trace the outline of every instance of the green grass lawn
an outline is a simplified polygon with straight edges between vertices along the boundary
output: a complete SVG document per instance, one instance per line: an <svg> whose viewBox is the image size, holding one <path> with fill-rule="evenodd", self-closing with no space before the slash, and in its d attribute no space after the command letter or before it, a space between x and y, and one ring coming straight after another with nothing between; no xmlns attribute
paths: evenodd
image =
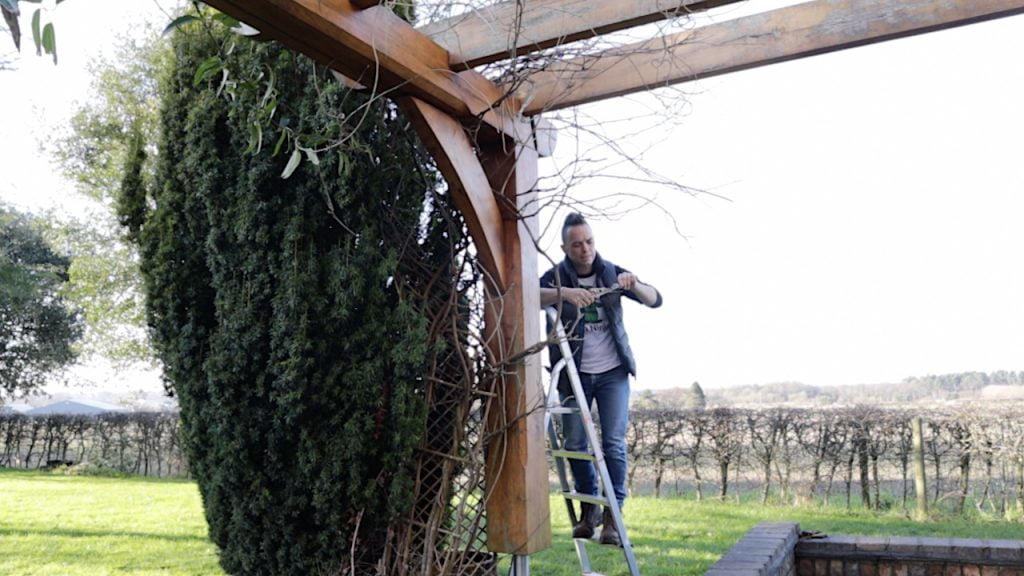
<svg viewBox="0 0 1024 576"><path fill-rule="evenodd" d="M215 547L208 540L198 490L194 482L122 478L87 477L0 469L0 574L7 576L92 576L123 575L152 576L161 575L190 576L223 574L218 565Z"/></svg>
<svg viewBox="0 0 1024 576"><path fill-rule="evenodd" d="M197 488L193 482L61 475L43 472L0 469L0 574L7 576L195 576L220 575L215 547L208 541ZM752 526L764 520L797 520L803 529L835 534L948 536L999 539L1024 539L1024 529L1020 524L942 519L916 524L896 512L880 515L815 508L763 507L757 504L699 503L687 499L641 497L628 499L625 516L643 576L700 575ZM531 572L543 576L580 575L562 498L552 497L553 547L531 557ZM608 576L627 575L620 550L594 545L589 547L593 569Z"/></svg>

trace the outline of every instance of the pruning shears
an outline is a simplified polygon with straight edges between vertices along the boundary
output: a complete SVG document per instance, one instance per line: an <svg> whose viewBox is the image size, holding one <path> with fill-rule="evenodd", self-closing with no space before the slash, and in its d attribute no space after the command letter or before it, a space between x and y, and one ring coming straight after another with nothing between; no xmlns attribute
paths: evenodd
<svg viewBox="0 0 1024 576"><path fill-rule="evenodd" d="M591 288L587 290L596 297L600 297L604 296L608 294L619 293L623 292L623 289L617 285L611 287Z"/></svg>

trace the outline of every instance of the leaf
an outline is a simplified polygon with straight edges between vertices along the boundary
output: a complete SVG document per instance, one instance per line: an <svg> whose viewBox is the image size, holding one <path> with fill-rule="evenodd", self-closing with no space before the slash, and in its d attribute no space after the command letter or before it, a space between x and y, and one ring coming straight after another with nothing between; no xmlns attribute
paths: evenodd
<svg viewBox="0 0 1024 576"><path fill-rule="evenodd" d="M276 111L277 103L277 99L272 99L263 109L264 113L267 114L268 120L273 118Z"/></svg>
<svg viewBox="0 0 1024 576"><path fill-rule="evenodd" d="M52 55L54 64L57 64L57 58L55 34L54 28L52 23L48 23L43 27L42 38L42 44L46 54Z"/></svg>
<svg viewBox="0 0 1024 576"><path fill-rule="evenodd" d="M301 162L302 156L298 147L293 152L284 170L281 175L282 180L289 178Z"/></svg>
<svg viewBox="0 0 1024 576"><path fill-rule="evenodd" d="M164 29L160 35L165 36L181 26L190 22L199 20L198 16L187 14L178 17L171 21Z"/></svg>
<svg viewBox="0 0 1024 576"><path fill-rule="evenodd" d="M225 67L221 69L222 77L221 82L217 90L217 95L219 96L229 84L229 74L228 69ZM233 101L235 95L233 90L232 90L227 93L230 95Z"/></svg>
<svg viewBox="0 0 1024 576"><path fill-rule="evenodd" d="M319 159L317 153L314 149L310 148L300 148L306 155L308 160L314 165L319 166Z"/></svg>
<svg viewBox="0 0 1024 576"><path fill-rule="evenodd" d="M242 36L251 37L255 37L261 35L261 31L243 22L239 22L237 26L232 29L235 33Z"/></svg>
<svg viewBox="0 0 1024 576"><path fill-rule="evenodd" d="M234 28L239 25L239 21L236 19L228 15L221 12L219 12L213 15L212 19L222 24L228 28Z"/></svg>
<svg viewBox="0 0 1024 576"><path fill-rule="evenodd" d="M274 94L274 90L275 76L273 70L267 66L269 73L269 78L267 82L267 86L263 96L261 99L260 106L265 107L269 101L273 98Z"/></svg>
<svg viewBox="0 0 1024 576"><path fill-rule="evenodd" d="M211 56L202 62L197 69L193 81L193 86L197 87L203 82L218 72L222 67L222 63L219 56Z"/></svg>
<svg viewBox="0 0 1024 576"><path fill-rule="evenodd" d="M275 144L272 154L272 156L276 156L279 152L286 138L287 134L286 130L281 130L280 136Z"/></svg>
<svg viewBox="0 0 1024 576"><path fill-rule="evenodd" d="M243 151L243 155L251 153L254 155L260 152L262 145L262 128L258 122L252 122L249 127L250 134L249 135L249 140L247 148Z"/></svg>
<svg viewBox="0 0 1024 576"><path fill-rule="evenodd" d="M33 38L36 48L36 53L38 57L42 54L42 43L40 25L41 9L36 9L32 18L32 30Z"/></svg>

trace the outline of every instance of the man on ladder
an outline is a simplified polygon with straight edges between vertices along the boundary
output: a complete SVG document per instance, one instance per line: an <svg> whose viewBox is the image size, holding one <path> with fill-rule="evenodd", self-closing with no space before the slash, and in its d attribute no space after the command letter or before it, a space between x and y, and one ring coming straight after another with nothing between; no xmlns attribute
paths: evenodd
<svg viewBox="0 0 1024 576"><path fill-rule="evenodd" d="M623 322L622 295L653 308L661 306L662 297L654 287L639 281L635 274L604 259L596 252L592 229L580 213L571 213L562 226L562 249L567 257L540 278L541 307L553 306L561 310L561 322L569 339L576 371L579 375L585 399L582 407L589 410L596 400L600 418L601 444L615 496L620 511L626 497L625 482L627 471L625 437L628 425L628 410L630 391L629 377L636 374L636 366ZM599 541L604 544L622 545L611 511L607 507L602 514L598 506L584 501L580 518L573 529L573 537L587 539L593 536L596 526L603 524ZM576 493L596 496L599 490L593 461L575 459L570 462ZM587 441L580 415L564 415L562 419L566 450L587 451ZM579 406L563 369L557 386L564 406ZM553 366L562 358L561 350L555 344L549 349Z"/></svg>

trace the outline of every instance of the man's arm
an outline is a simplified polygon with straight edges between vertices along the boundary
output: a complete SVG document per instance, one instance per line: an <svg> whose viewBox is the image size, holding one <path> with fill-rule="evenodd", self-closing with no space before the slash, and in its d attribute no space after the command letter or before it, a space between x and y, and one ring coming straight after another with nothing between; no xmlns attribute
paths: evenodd
<svg viewBox="0 0 1024 576"><path fill-rule="evenodd" d="M589 290L582 288L574 288L568 287L556 288L540 287L540 297L541 307L555 306L561 301L571 303L581 309L594 302L597 298Z"/></svg>
<svg viewBox="0 0 1024 576"><path fill-rule="evenodd" d="M635 274L624 270L617 275L617 282L619 287L630 292L635 295L640 302L649 307L658 307L661 303L661 298L659 293L653 286L640 282Z"/></svg>

